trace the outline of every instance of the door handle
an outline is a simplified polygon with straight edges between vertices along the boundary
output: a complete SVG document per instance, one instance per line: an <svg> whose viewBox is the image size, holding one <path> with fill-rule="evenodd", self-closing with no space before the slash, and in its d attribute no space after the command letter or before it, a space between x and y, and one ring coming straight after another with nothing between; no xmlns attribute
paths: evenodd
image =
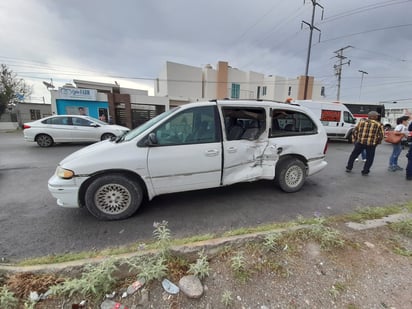
<svg viewBox="0 0 412 309"><path fill-rule="evenodd" d="M234 153L237 152L237 148L235 147L228 147L227 151L230 153Z"/></svg>
<svg viewBox="0 0 412 309"><path fill-rule="evenodd" d="M208 150L205 152L206 156L210 157L215 156L219 154L219 151L215 149L210 149L212 150Z"/></svg>

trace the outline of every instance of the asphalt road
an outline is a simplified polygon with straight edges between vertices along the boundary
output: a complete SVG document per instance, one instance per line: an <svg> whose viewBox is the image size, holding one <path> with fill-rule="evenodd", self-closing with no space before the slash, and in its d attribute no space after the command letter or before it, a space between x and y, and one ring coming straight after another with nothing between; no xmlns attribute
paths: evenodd
<svg viewBox="0 0 412 309"><path fill-rule="evenodd" d="M32 257L90 250L123 245L152 239L153 223L167 220L173 237L185 237L201 234L223 232L232 229L295 219L299 215L306 217L317 215L326 216L347 213L359 207L378 206L408 202L412 195L412 182L406 181L404 172L387 172L387 166L392 147L388 144L380 145L370 175L366 177L360 174L362 164L357 162L351 174L345 173L345 167L352 145L344 142L330 142L327 154L328 167L321 172L308 178L306 184L300 192L289 194L282 192L269 181L264 181L234 185L229 187L160 196L142 206L135 216L126 220L113 222L98 221L85 210L75 209L65 209L57 206L55 199L48 193L47 182L62 158L85 145L59 145L45 149L23 141L22 132L0 133L0 261L13 261ZM405 149L400 157L400 166L406 166Z"/></svg>

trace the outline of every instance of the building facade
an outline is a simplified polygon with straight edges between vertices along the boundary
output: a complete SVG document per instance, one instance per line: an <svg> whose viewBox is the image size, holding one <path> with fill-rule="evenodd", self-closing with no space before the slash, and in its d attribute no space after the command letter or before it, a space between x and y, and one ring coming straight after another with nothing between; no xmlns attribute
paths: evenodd
<svg viewBox="0 0 412 309"><path fill-rule="evenodd" d="M57 90L51 90L51 99L52 113L57 114L84 114L96 118L104 118L107 122L125 126L132 129L136 127L157 115L169 109L169 100L165 97L158 97L148 96L148 91L144 90L125 88L120 87L117 83L113 84L79 80L73 80L76 87L70 84L67 84Z"/></svg>
<svg viewBox="0 0 412 309"><path fill-rule="evenodd" d="M155 84L155 96L168 96L170 106L177 106L189 102L202 100L221 99L229 98L232 99L259 99L279 101L284 101L287 97L291 97L295 99L304 99L305 87L307 88L307 99L320 100L323 98L324 89L321 83L312 77L308 77L307 82L305 76L300 76L294 79L271 75L267 76L261 73L251 71L247 72L229 66L228 62L220 61L215 69L209 64L202 68L167 61Z"/></svg>
<svg viewBox="0 0 412 309"><path fill-rule="evenodd" d="M19 102L14 106L7 110L0 118L0 130L13 130L18 128L22 128L24 123L36 120L51 115L51 104L41 103L23 102Z"/></svg>

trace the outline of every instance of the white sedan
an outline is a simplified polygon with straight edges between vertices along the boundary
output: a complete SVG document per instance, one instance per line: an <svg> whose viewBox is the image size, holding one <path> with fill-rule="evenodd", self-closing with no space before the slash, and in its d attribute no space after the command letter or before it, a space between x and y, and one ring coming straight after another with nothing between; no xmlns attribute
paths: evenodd
<svg viewBox="0 0 412 309"><path fill-rule="evenodd" d="M95 142L120 136L129 131L127 127L116 125L110 125L105 122L99 120L88 116L72 115L56 115L23 124L24 141L35 142L41 147L51 147L54 143L77 142Z"/></svg>

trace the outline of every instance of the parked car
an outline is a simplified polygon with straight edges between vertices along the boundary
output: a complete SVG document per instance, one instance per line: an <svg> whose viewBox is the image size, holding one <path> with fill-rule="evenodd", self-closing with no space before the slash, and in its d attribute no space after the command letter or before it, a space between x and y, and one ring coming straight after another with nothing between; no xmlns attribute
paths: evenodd
<svg viewBox="0 0 412 309"><path fill-rule="evenodd" d="M201 102L186 104L165 112L150 120L119 138L94 144L77 151L62 160L48 183L48 189L57 200L58 205L65 207L85 207L97 218L107 220L124 219L134 214L145 198L149 200L158 195L169 193L210 188L263 179L272 180L285 192L295 192L301 189L307 177L321 171L327 164L325 157L327 146L327 138L324 127L314 114L304 107L264 101L223 101Z"/></svg>
<svg viewBox="0 0 412 309"><path fill-rule="evenodd" d="M130 130L126 127L115 125L110 125L105 122L99 120L88 116L74 115L54 115L31 122L25 123L23 126L24 140L30 142L36 142L41 147L51 147L54 143L77 142L94 142L113 138L124 134Z"/></svg>

